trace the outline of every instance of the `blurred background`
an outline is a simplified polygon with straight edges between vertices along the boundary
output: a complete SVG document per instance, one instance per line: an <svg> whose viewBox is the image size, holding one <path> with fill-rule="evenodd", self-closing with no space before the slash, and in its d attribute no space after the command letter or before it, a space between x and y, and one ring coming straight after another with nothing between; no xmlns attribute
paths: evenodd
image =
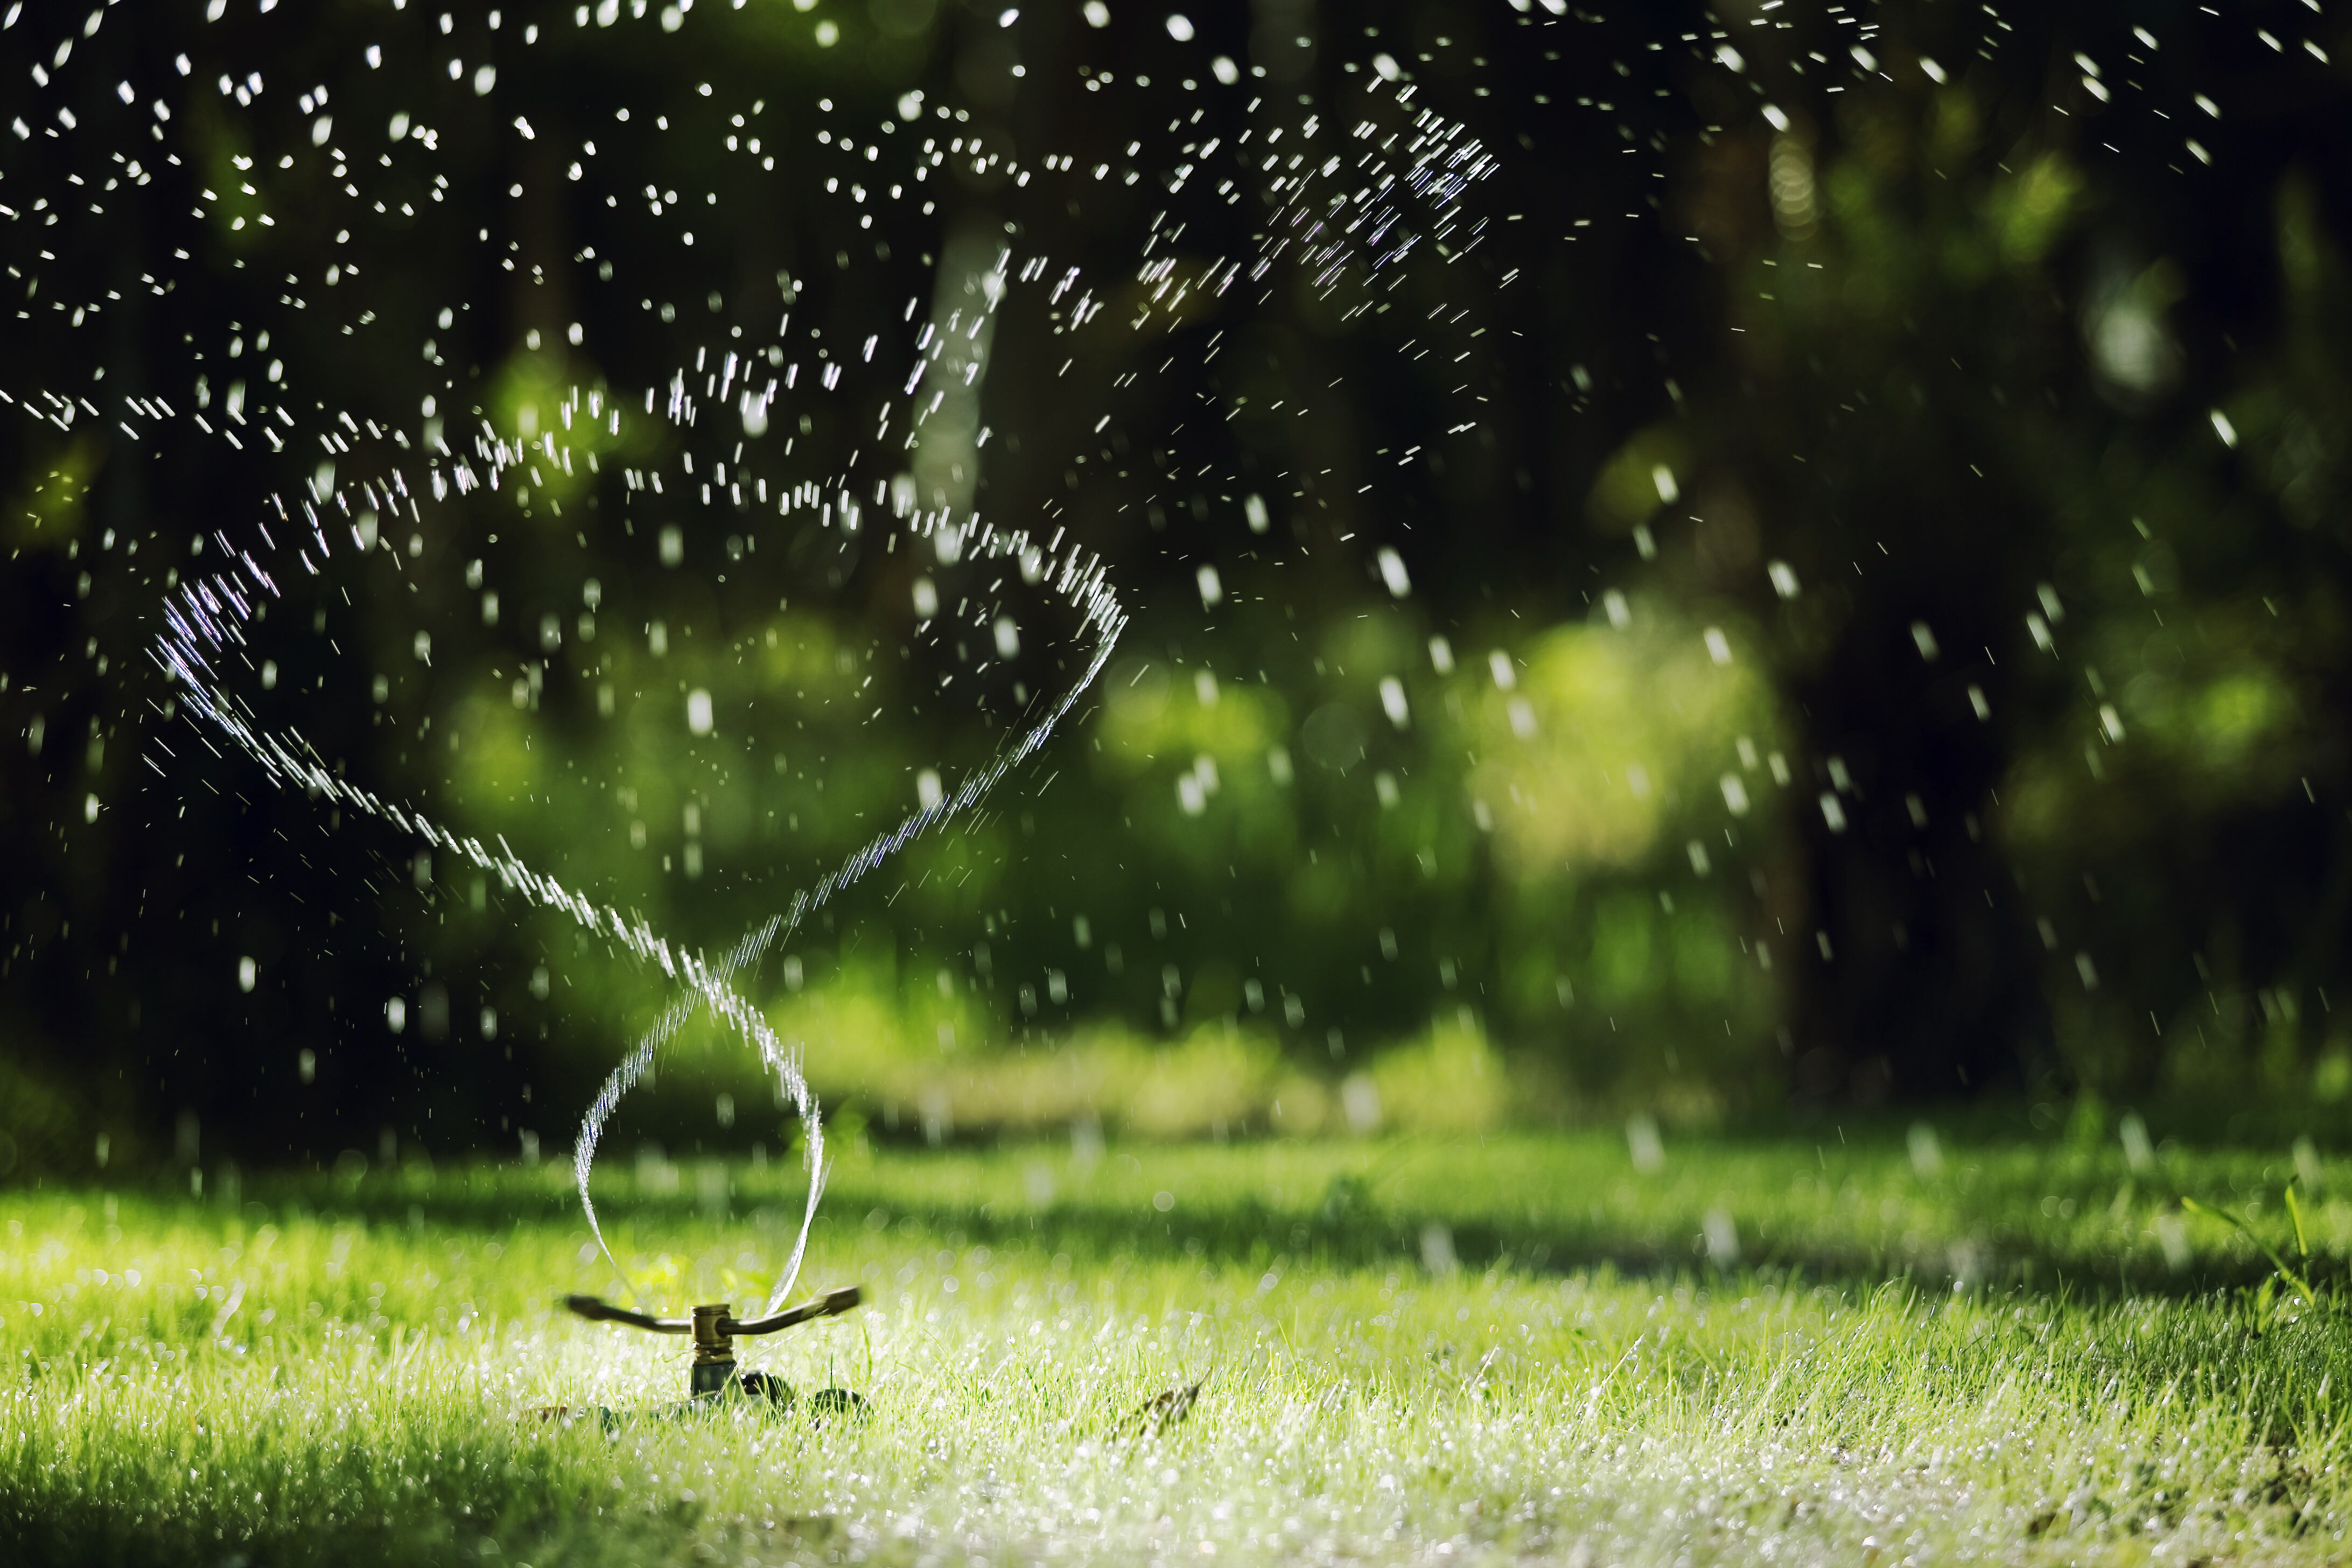
<svg viewBox="0 0 2352 1568"><path fill-rule="evenodd" d="M24 3L0 29L0 1172L555 1150L670 984L475 873L286 793L199 738L149 656L166 585L305 482L480 420L530 438L574 384L633 404L691 357L795 310L850 342L997 232L1109 276L1134 267L1169 195L1107 182L1083 203L1003 174L1003 160L1207 162L1207 139L1341 121L1373 75L1402 75L1499 160L1467 202L1489 225L1479 270L1421 255L1379 313L1346 319L1302 276L1066 353L1042 294L1016 298L992 331L970 494L984 517L1058 520L1103 558L1133 622L1074 719L974 816L915 844L804 930L750 984L849 1137L1243 1137L1622 1121L1727 1129L1933 1102L2048 1122L2123 1108L2208 1133L2352 1133L2352 781L2351 34L2308 5L1702 6L1265 0L1189 8L858 0L436 9L431 0L120 6ZM905 561L805 556L775 520L626 495L652 426L599 437L606 462L454 500L360 573L275 616L255 678L345 776L548 867L694 947L722 947L1002 742L1002 695L935 701L907 650ZM747 1051L691 1031L617 1124L623 1144L784 1153L795 1131ZM986 150L860 225L816 193L815 136L843 131L898 159L925 135ZM232 447L146 415L278 396L289 437ZM838 463L864 415L810 400L778 465ZM1241 253L1262 208L1207 202L1177 255ZM1466 359L1416 357L1415 331L1442 316ZM1475 382L1489 402L1464 432L1450 394Z"/></svg>

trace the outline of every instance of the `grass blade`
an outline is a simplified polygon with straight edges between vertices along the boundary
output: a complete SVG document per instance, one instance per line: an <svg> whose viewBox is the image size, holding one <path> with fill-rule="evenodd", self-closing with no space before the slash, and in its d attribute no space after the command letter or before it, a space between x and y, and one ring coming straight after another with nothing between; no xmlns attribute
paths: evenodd
<svg viewBox="0 0 2352 1568"><path fill-rule="evenodd" d="M2290 1266L2282 1255L2247 1224L2231 1213L2183 1195L2179 1200L2183 1207L2190 1212L2221 1219L2241 1232L2273 1263L2277 1273L2296 1288L2307 1306L2316 1306L2315 1296L2306 1280Z"/></svg>

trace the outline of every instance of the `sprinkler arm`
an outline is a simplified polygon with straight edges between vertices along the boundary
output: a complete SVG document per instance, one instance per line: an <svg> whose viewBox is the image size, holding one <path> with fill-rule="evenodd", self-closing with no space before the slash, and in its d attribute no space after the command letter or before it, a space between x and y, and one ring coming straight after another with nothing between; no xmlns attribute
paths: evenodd
<svg viewBox="0 0 2352 1568"><path fill-rule="evenodd" d="M656 1332L685 1334L692 1332L691 1319L661 1319L616 1306L593 1295L572 1294L565 1298L564 1304L573 1313L588 1321L617 1322Z"/></svg>
<svg viewBox="0 0 2352 1568"><path fill-rule="evenodd" d="M800 1304L771 1317L741 1321L729 1316L720 1318L715 1328L721 1337L764 1335L804 1322L845 1312L860 1305L863 1292L856 1287L847 1287ZM622 1308L590 1295L575 1294L565 1297L565 1306L574 1314L592 1321L612 1321L659 1333L690 1334L696 1331L692 1318L659 1318Z"/></svg>
<svg viewBox="0 0 2352 1568"><path fill-rule="evenodd" d="M738 1335L761 1335L776 1331L803 1322L846 1312L862 1304L862 1291L855 1286L839 1289L791 1308L772 1317L745 1321L728 1319L720 1324L722 1332Z"/></svg>

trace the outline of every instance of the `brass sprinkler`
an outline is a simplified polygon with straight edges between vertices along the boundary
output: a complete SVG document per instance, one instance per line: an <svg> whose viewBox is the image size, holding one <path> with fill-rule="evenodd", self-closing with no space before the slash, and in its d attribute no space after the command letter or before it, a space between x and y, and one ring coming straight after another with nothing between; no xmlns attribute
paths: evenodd
<svg viewBox="0 0 2352 1568"><path fill-rule="evenodd" d="M744 1321L735 1319L728 1303L697 1305L688 1318L660 1318L618 1307L592 1295L568 1295L564 1303L572 1312L588 1321L617 1322L657 1333L691 1334L695 1349L688 1390L693 1402L711 1401L731 1394L758 1397L788 1407L794 1398L789 1386L772 1375L758 1372L738 1374L734 1349L735 1337L762 1335L853 1310L863 1301L859 1288L842 1288L766 1318ZM812 1398L813 1413L821 1415L856 1409L863 1402L847 1390L825 1389Z"/></svg>

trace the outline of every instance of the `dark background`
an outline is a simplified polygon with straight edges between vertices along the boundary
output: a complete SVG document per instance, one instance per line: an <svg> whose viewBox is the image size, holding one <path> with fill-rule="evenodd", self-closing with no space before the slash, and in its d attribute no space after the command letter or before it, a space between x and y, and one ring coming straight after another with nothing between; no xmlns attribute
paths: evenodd
<svg viewBox="0 0 2352 1568"><path fill-rule="evenodd" d="M709 0L682 17L577 26L572 5L441 16L426 5L26 6L0 36L5 314L0 314L0 1164L22 1172L122 1161L495 1147L564 1131L662 987L367 823L336 821L198 738L148 658L168 574L208 567L192 542L299 490L345 409L378 426L336 459L351 474L424 432L427 395L452 434L578 384L632 405L705 344L759 340L785 305L840 334L895 333L956 234L982 226L1102 278L1129 276L1164 193L942 174L934 213L877 199L872 231L816 193L820 127L900 152L935 131L1012 157L1171 167L1208 136L1352 118L1383 50L1500 159L1467 203L1492 228L1472 265L1410 264L1392 316L1354 320L1287 273L1154 338L1071 349L1035 293L1007 306L985 381L984 513L1062 517L1106 562L1135 618L1097 699L975 819L829 912L753 994L895 1023L897 1045L809 1033L813 1075L879 1131L943 1125L921 1102L951 1058L962 1129L1024 1124L974 1088L1087 1047L1171 1056L1244 1037L1256 1072L1336 1085L1391 1053L1420 1050L1443 1079L1451 1028L1516 1087L1500 1116L1761 1118L1855 1104L2083 1098L2327 1132L2352 1118L2352 1033L2337 1019L2352 876L2347 763L2348 34L2302 5L2067 5L1995 15L1929 0L1824 14L1654 5L1558 17L1496 4L1196 6L1197 40L1176 47L1159 15L890 1L731 9ZM284 710L347 776L515 847L696 945L723 943L912 805L912 770L971 766L1008 732L1004 691L923 707L903 627L908 564L770 546L744 565L728 517L681 514L686 560L664 569L616 475L528 506L494 495L435 510L413 568L391 557L278 613L264 637ZM625 670L761 701L728 658L779 629L817 668L876 670L882 721L803 689L698 750L667 706L604 715L594 689ZM287 449L232 448L139 405L261 378L282 362ZM1186 254L1247 256L1263 205L1181 195ZM643 1124L676 1140L777 1135L709 1109L718 1067ZM797 456L760 455L781 484L856 445L854 417L811 399ZM1488 403L1463 434L1450 375L1410 356L1433 310ZM1576 782L1622 752L1657 781L1638 814ZM1503 650L1540 726L1523 750L1487 652ZM612 603L593 648L569 632L591 577ZM1180 86L1218 54L1255 73L1224 92ZM1194 814L1175 782L1208 756L1222 783ZM637 195L680 191L690 248ZM437 132L433 157L384 134L395 111ZM88 402L69 430L35 414L44 390ZM478 559L502 604L491 627L462 568ZM1405 682L1412 727L1382 717L1381 677ZM1213 1118L1220 1131L1272 1125L1254 1100ZM1036 647L1034 679L1067 673L1067 648ZM1381 547L1409 569L1409 596L1382 586ZM1562 794L1513 816L1510 784ZM722 141L761 133L773 170Z"/></svg>

